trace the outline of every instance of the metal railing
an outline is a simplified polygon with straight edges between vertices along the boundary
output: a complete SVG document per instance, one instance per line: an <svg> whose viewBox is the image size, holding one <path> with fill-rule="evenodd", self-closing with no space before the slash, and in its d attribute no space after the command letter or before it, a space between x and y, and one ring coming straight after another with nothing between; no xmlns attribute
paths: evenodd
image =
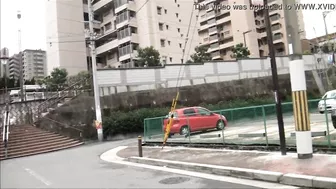
<svg viewBox="0 0 336 189"><path fill-rule="evenodd" d="M9 134L10 119L9 118L9 107L7 103L6 105L6 110L4 114L6 114L3 117L4 121L3 119L3 136L4 148L5 156L7 159L8 152L7 154L8 150L8 146Z"/></svg>
<svg viewBox="0 0 336 189"><path fill-rule="evenodd" d="M246 144L250 145L254 144L267 146L280 144L279 138L278 127L276 116L276 108L275 104L268 104L264 105L211 111L218 116L224 116L228 123L225 127L225 129L221 129L218 124L225 122L218 119L213 122L209 116L202 121L199 113L194 117L192 113L184 117L177 117L175 126L171 128L172 134L167 141L173 143L217 143L242 145ZM310 115L310 120L313 143L315 145L327 146L329 148L336 148L336 128L334 129L329 125L332 124L331 117L329 112L336 107L336 103L331 106L327 106L330 100L336 102L336 98L330 98L328 99L321 99L309 100L308 104ZM144 142L162 142L164 134L164 126L167 121L166 117L144 118ZM293 115L293 102L287 102L282 104L287 145L292 146L296 146L295 133L295 121ZM328 108L328 111L323 111L322 103ZM204 125L205 122L210 126ZM208 122L204 120L209 118Z"/></svg>
<svg viewBox="0 0 336 189"><path fill-rule="evenodd" d="M72 84L68 87L61 91L58 91L57 93L38 105L37 110L37 119L36 123L38 127L54 132L65 135L72 135L68 137L75 137L80 139L81 141L83 138L83 130L60 122L51 118L46 115L42 115L43 113L47 113L49 108L56 108L58 104L63 102L67 98L73 98L77 97L77 96L90 91L88 88L88 81L90 81L91 77L76 82ZM55 123L56 128L49 128L42 125L40 124L45 120L49 122Z"/></svg>
<svg viewBox="0 0 336 189"><path fill-rule="evenodd" d="M61 102L66 98L72 98L77 96L87 91L85 84L91 78L87 78L76 82L72 84L68 87L64 89L61 91L57 91L57 93L48 98L43 102L39 104L38 109L38 117L40 118L42 114L42 113L47 112L48 109L51 108L55 108L56 105Z"/></svg>

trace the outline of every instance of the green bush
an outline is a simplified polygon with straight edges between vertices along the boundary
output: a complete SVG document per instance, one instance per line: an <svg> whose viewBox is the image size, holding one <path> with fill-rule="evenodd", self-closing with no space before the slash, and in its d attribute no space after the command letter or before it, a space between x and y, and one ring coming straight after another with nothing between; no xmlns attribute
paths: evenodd
<svg viewBox="0 0 336 189"><path fill-rule="evenodd" d="M112 111L104 110L105 117L103 119L104 135L105 137L120 134L138 133L143 132L144 119L147 118L159 117L167 115L170 109L169 106L165 108L143 108L131 111L126 112L118 111ZM273 103L272 102L273 99L268 99L257 98L249 100L241 100L239 99L226 102L221 101L217 104L208 104L202 103L198 105L213 111L217 110L242 107L258 105ZM179 109L182 106L178 106Z"/></svg>
<svg viewBox="0 0 336 189"><path fill-rule="evenodd" d="M121 111L112 111L104 110L105 117L103 118L104 136L113 136L119 134L139 133L143 132L144 119L148 118L161 117L167 115L171 107L167 107L165 108L142 108L135 110L125 112ZM242 118L259 118L262 116L262 112L261 108L252 108L241 110L227 110L229 109L252 106L265 105L265 115L275 115L276 110L273 98L256 98L245 100L239 99L226 102L222 101L216 104L208 104L202 103L198 105L212 111L221 110L225 110L220 112L227 117L228 121L241 119ZM292 112L292 104L283 104L283 113ZM309 105L312 109L317 107L317 102L310 102ZM290 96L289 96L282 100L284 103L292 100ZM182 108L179 105L178 108Z"/></svg>

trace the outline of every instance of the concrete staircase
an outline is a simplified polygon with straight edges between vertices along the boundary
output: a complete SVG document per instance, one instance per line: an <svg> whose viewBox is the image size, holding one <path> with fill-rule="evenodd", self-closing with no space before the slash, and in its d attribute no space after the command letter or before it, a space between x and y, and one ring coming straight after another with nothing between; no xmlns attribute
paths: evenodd
<svg viewBox="0 0 336 189"><path fill-rule="evenodd" d="M4 128L0 127L1 134L0 153L0 160L8 159L38 154L60 150L69 148L77 146L83 144L81 137L73 139L65 136L67 133L58 134L60 130L51 130L46 128L40 128L36 127L33 123L43 119L47 119L46 115L55 109L59 108L72 99L83 93L86 90L83 86L84 79L75 83L62 91L40 103L35 114L32 114L30 118L29 124L21 125L9 125L9 136L7 148L7 158L6 156L4 143L2 140L3 133L3 129ZM61 123L56 126L60 128L62 127L71 128L71 126L62 125ZM47 124L54 122L55 120L48 118ZM82 131L77 129L76 133L79 132L81 136Z"/></svg>
<svg viewBox="0 0 336 189"><path fill-rule="evenodd" d="M7 159L5 156L5 152L4 143L1 139L0 148L0 160L15 158L33 155L49 152L65 149L81 145L83 142L65 137L57 134L42 130L30 125L18 125L9 127L9 138L7 148ZM2 137L2 130L1 135Z"/></svg>

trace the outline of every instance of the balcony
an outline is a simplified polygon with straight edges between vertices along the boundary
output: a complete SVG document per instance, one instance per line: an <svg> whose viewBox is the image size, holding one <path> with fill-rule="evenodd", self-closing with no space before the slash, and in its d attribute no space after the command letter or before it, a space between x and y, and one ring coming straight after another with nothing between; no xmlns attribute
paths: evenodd
<svg viewBox="0 0 336 189"><path fill-rule="evenodd" d="M137 20L135 17L131 17L129 21L129 26L136 27L138 27Z"/></svg>
<svg viewBox="0 0 336 189"><path fill-rule="evenodd" d="M109 22L113 22L112 23L114 22L114 17L113 13L111 13L102 17L104 18L101 20L103 20L101 24L101 25L105 25Z"/></svg>
<svg viewBox="0 0 336 189"><path fill-rule="evenodd" d="M137 11L135 2L133 1L128 1L128 3L126 3L120 6L115 9L115 13L119 13L121 11L126 9L134 11Z"/></svg>
<svg viewBox="0 0 336 189"><path fill-rule="evenodd" d="M259 38L263 38L267 37L267 32L261 32L263 33L259 33Z"/></svg>
<svg viewBox="0 0 336 189"><path fill-rule="evenodd" d="M102 32L100 33L98 38L96 39L98 40L103 39L101 38L107 37L107 36L112 34L118 30L113 29L113 26L111 29L107 30L104 31L106 32Z"/></svg>
<svg viewBox="0 0 336 189"><path fill-rule="evenodd" d="M136 58L138 54L137 51L133 51L132 53L126 54L122 56L119 57L119 61L124 61L128 59L132 59L130 58L135 59Z"/></svg>
<svg viewBox="0 0 336 189"><path fill-rule="evenodd" d="M218 44L214 44L210 45L209 50L208 48L208 53L211 53L219 50L219 44L217 43Z"/></svg>
<svg viewBox="0 0 336 189"><path fill-rule="evenodd" d="M133 34L135 33L131 34L131 36L128 36L122 39L119 39L118 41L118 45L120 45L130 41L134 43L139 43L138 34Z"/></svg>
<svg viewBox="0 0 336 189"><path fill-rule="evenodd" d="M106 8L108 6L112 6L112 2L114 1L108 0L99 0L99 1L92 5L93 12L94 11L101 11L98 9Z"/></svg>
<svg viewBox="0 0 336 189"><path fill-rule="evenodd" d="M223 24L223 23L231 21L231 17L229 16L225 16L227 17L224 17L220 19L219 19L216 21L217 25Z"/></svg>
<svg viewBox="0 0 336 189"><path fill-rule="evenodd" d="M205 30L209 28L208 24L206 24L202 26L201 25L198 31L200 32Z"/></svg>
<svg viewBox="0 0 336 189"><path fill-rule="evenodd" d="M200 6L204 6L215 1L216 0L206 0L200 3L199 4Z"/></svg>
<svg viewBox="0 0 336 189"><path fill-rule="evenodd" d="M235 45L234 41L231 41L220 45L219 49L225 49L231 47Z"/></svg>
<svg viewBox="0 0 336 189"><path fill-rule="evenodd" d="M215 18L216 15L214 10L210 11L212 12L207 12L206 15L206 19L209 20Z"/></svg>
<svg viewBox="0 0 336 189"><path fill-rule="evenodd" d="M266 27L267 26L263 23L262 23L258 25L256 25L256 28L261 29Z"/></svg>
<svg viewBox="0 0 336 189"><path fill-rule="evenodd" d="M210 44L218 42L219 39L217 35L213 35L215 36L210 36L209 38L209 42Z"/></svg>
<svg viewBox="0 0 336 189"><path fill-rule="evenodd" d="M220 59L221 58L220 53L221 52L217 51L212 53L211 54L212 60Z"/></svg>
<svg viewBox="0 0 336 189"><path fill-rule="evenodd" d="M116 24L116 29L117 29L121 28L125 26L129 23L129 20L127 19L121 22Z"/></svg>
<svg viewBox="0 0 336 189"><path fill-rule="evenodd" d="M233 37L233 35L231 31L230 30L226 30L222 32L221 31L221 35L219 39L222 40L223 40Z"/></svg>
<svg viewBox="0 0 336 189"><path fill-rule="evenodd" d="M115 39L101 46L96 48L96 53L97 55L101 54L110 50L118 47L118 39Z"/></svg>

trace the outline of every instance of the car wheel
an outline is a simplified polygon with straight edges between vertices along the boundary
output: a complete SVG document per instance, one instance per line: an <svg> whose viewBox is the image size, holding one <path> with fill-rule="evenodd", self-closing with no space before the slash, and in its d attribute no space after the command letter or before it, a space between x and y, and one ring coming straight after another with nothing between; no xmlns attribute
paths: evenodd
<svg viewBox="0 0 336 189"><path fill-rule="evenodd" d="M225 124L223 120L218 120L216 127L217 130L223 130L225 128Z"/></svg>
<svg viewBox="0 0 336 189"><path fill-rule="evenodd" d="M320 114L324 114L324 111L319 111Z"/></svg>
<svg viewBox="0 0 336 189"><path fill-rule="evenodd" d="M180 135L189 135L190 131L188 126L184 126L182 127L181 127L180 131Z"/></svg>

